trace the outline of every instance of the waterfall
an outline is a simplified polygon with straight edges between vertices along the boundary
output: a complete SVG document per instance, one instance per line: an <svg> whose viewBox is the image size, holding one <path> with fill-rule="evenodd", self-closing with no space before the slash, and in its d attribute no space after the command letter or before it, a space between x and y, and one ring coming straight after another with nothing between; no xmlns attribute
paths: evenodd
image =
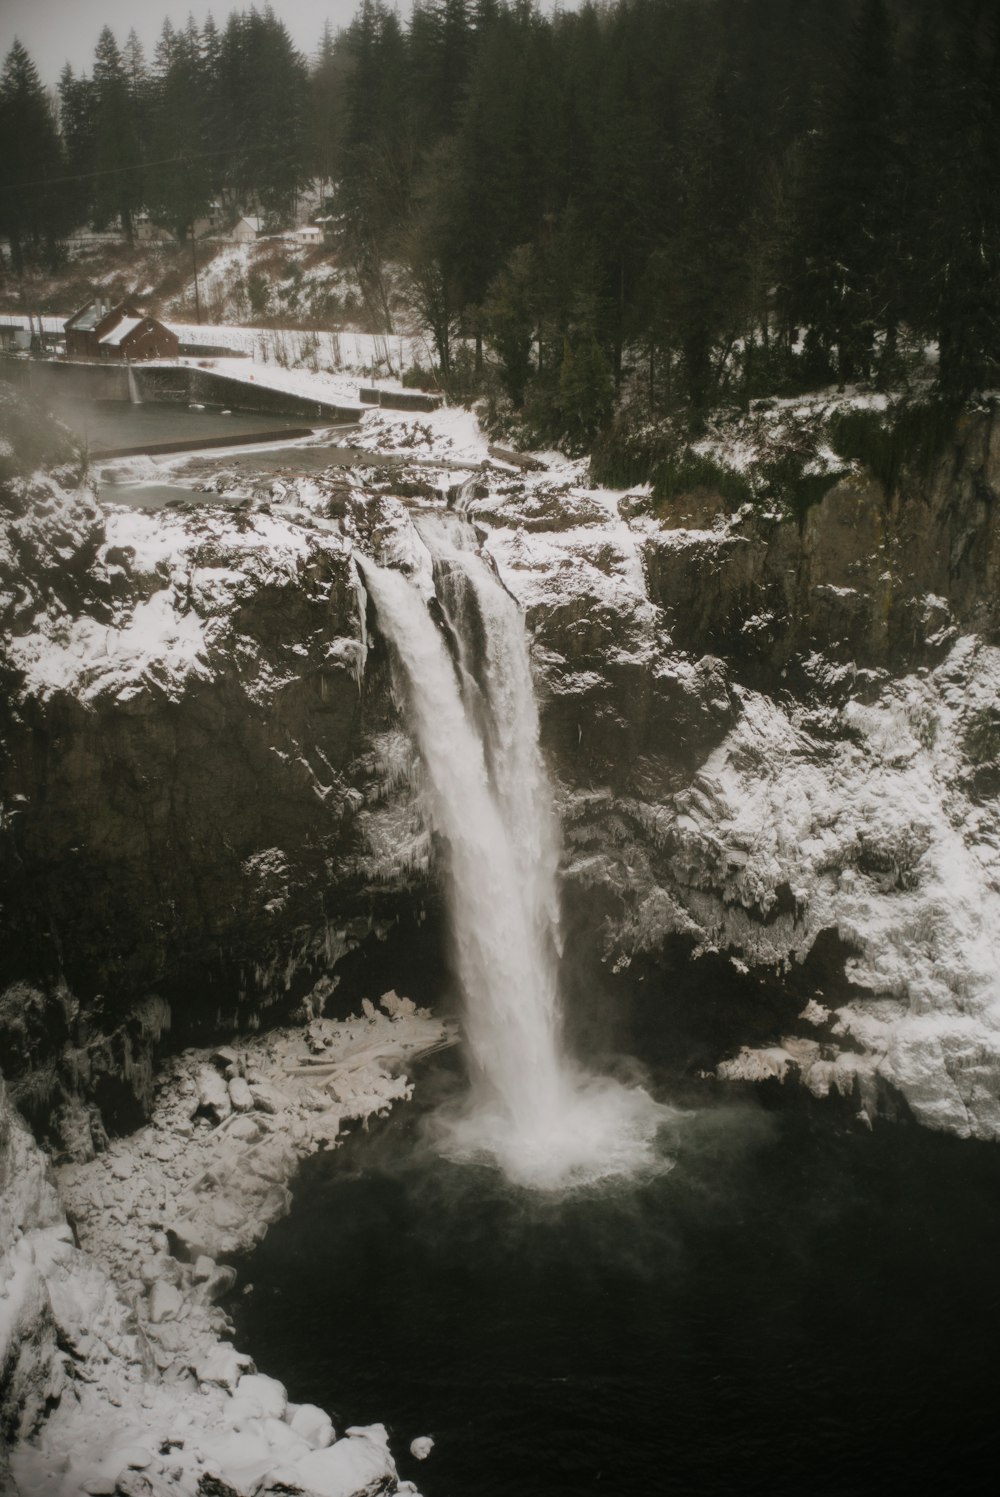
<svg viewBox="0 0 1000 1497"><path fill-rule="evenodd" d="M134 405L139 405L143 403L137 379L133 368L130 361L127 365L127 373L129 396L130 402Z"/></svg>
<svg viewBox="0 0 1000 1497"><path fill-rule="evenodd" d="M463 1156L491 1155L514 1180L551 1189L655 1162L652 1140L665 1114L642 1090L579 1074L561 1044L558 993L558 833L551 791L538 743L538 716L524 624L518 609L478 555L424 524L420 530L433 555L437 598L455 646L455 660L417 587L398 571L361 563L382 632L392 646L408 717L424 768L428 815L445 844L447 889L455 972L462 991L472 1093L462 1108L439 1119L445 1150Z"/></svg>

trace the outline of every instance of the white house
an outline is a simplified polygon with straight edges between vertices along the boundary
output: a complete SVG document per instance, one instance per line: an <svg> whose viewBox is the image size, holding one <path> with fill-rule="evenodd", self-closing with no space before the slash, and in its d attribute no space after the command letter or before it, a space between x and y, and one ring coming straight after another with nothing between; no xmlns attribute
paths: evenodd
<svg viewBox="0 0 1000 1497"><path fill-rule="evenodd" d="M238 220L231 233L231 238L238 243L250 243L256 241L263 233L263 221L259 216L251 215L244 215Z"/></svg>

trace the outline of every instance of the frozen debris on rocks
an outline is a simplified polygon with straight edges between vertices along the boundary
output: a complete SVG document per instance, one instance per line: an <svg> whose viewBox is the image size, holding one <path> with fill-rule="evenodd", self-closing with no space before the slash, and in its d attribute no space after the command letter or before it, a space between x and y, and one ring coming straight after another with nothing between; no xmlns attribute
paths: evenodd
<svg viewBox="0 0 1000 1497"><path fill-rule="evenodd" d="M878 1110L878 1062L875 1057L824 1046L815 1041L790 1036L783 1039L780 1046L757 1048L743 1046L736 1057L719 1063L715 1073L719 1080L757 1083L770 1080L784 1081L795 1076L818 1098L826 1098L834 1091L847 1098L856 1098L859 1103L858 1117L870 1126Z"/></svg>
<svg viewBox="0 0 1000 1497"><path fill-rule="evenodd" d="M0 1212L0 1363L7 1373L14 1342L25 1348L14 1370L23 1439L12 1451L12 1469L22 1497L195 1497L211 1488L244 1497L295 1490L313 1497L352 1497L367 1492L413 1491L398 1481L383 1426L350 1429L339 1440L328 1414L312 1405L292 1405L282 1384L262 1373L231 1343L232 1325L218 1301L234 1288L236 1273L222 1259L250 1248L289 1205L291 1181L303 1155L335 1142L343 1119L381 1111L411 1089L401 1068L415 1057L448 1041L451 1032L439 1021L407 1009L393 1018L376 1011L375 1019L321 1020L325 1066L316 1067L303 1030L285 1030L174 1058L160 1076L150 1124L88 1163L63 1165L55 1172L63 1204L76 1222L77 1247L37 1147L0 1104L0 1184L7 1179L5 1153L16 1149L18 1196L4 1189Z"/></svg>
<svg viewBox="0 0 1000 1497"><path fill-rule="evenodd" d="M397 995L394 989L382 994L379 1000L380 1007L388 1014L391 1019L399 1019L410 1016L418 1012L415 1005L411 999Z"/></svg>
<svg viewBox="0 0 1000 1497"><path fill-rule="evenodd" d="M831 1010L812 997L799 1015L800 1020L811 1025L820 1027L828 1023L831 1017Z"/></svg>

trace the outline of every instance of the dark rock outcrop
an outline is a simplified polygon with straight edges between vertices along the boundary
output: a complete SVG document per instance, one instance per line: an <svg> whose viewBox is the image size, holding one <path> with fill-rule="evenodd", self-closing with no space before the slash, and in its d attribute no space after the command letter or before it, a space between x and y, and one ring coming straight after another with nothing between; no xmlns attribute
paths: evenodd
<svg viewBox="0 0 1000 1497"><path fill-rule="evenodd" d="M748 508L729 521L718 516L716 531L665 527L650 534L644 549L651 597L663 608L674 642L683 649L723 655L734 672L756 683L795 685L801 678L801 662L819 653L828 661L895 670L937 661L958 627L992 638L1000 622L1000 415L980 412L958 422L953 439L925 471L904 471L891 491L862 470L838 479L798 522L763 517Z"/></svg>

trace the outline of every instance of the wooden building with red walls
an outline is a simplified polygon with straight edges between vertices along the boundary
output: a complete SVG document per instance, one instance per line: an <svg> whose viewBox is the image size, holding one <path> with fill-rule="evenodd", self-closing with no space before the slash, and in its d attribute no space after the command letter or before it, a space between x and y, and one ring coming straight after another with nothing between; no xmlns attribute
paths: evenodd
<svg viewBox="0 0 1000 1497"><path fill-rule="evenodd" d="M112 308L98 297L74 314L64 325L67 356L102 361L136 362L156 358L176 358L179 353L179 340L176 334L157 319L143 313L129 301Z"/></svg>

